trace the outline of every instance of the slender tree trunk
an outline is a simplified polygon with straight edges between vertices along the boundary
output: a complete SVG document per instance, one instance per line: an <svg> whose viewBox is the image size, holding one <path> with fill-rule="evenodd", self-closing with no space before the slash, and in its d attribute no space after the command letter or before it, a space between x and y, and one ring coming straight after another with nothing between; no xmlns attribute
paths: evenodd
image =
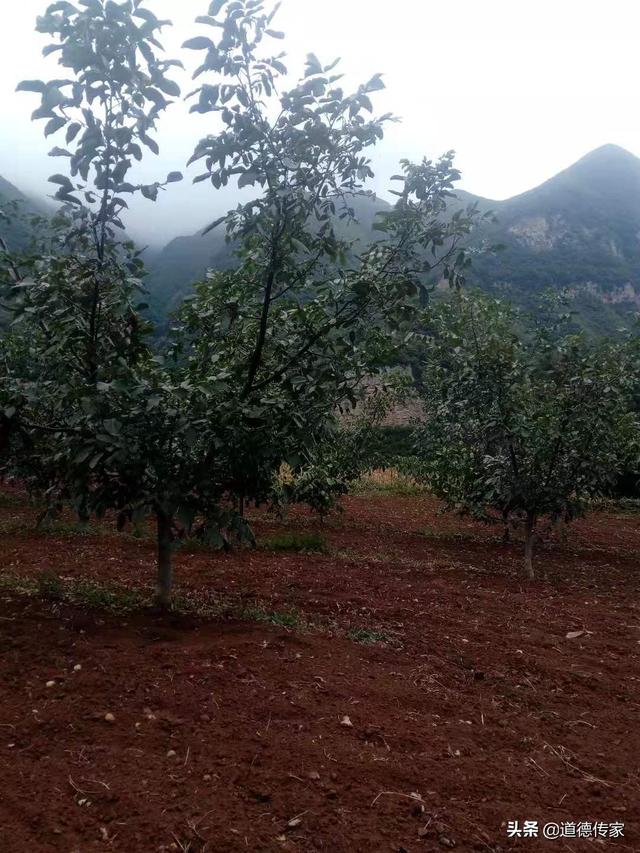
<svg viewBox="0 0 640 853"><path fill-rule="evenodd" d="M535 578L532 562L533 549L535 538L535 528L536 520L535 516L532 512L528 512L527 514L525 530L525 573L530 580Z"/></svg>
<svg viewBox="0 0 640 853"><path fill-rule="evenodd" d="M244 518L245 510L245 500L244 495L240 495L239 497L238 504L238 509L239 515L243 518Z"/></svg>
<svg viewBox="0 0 640 853"><path fill-rule="evenodd" d="M172 563L172 543L171 522L169 516L158 508L156 512L157 523L158 575L156 593L156 603L162 608L168 607L170 603L173 578Z"/></svg>

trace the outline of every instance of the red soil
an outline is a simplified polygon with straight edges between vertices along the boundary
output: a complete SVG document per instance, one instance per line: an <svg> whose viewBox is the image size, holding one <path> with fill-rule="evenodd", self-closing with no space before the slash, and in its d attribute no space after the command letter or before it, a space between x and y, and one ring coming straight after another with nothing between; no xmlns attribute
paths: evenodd
<svg viewBox="0 0 640 853"><path fill-rule="evenodd" d="M304 627L288 629L225 617L210 621L141 613L124 618L26 597L8 590L0 594L0 852L47 851L292 851L425 851L590 850L602 847L640 851L638 796L640 789L640 641L639 584L640 516L597 514L538 549L539 580L529 585L520 578L520 545L502 546L495 530L442 515L431 498L353 497L345 501L345 515L324 526L299 511L285 525L256 517L258 537L285 529L321 530L332 547L328 556L241 551L229 555L181 550L176 557L177 590L231 606L242 602L281 614L296 612ZM0 509L0 576L55 573L64 578L94 578L150 590L153 580L153 542L101 531L91 536L35 534L25 523L34 513L21 504ZM507 820L624 822L622 839L508 839ZM383 634L387 641L366 646L347 637L355 628Z"/></svg>

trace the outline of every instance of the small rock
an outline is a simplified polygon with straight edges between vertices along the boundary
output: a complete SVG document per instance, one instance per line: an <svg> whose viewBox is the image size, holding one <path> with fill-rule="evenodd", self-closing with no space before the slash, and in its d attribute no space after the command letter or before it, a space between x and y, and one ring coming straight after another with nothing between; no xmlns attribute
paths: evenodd
<svg viewBox="0 0 640 853"><path fill-rule="evenodd" d="M353 727L353 724L349 717L350 716L345 715L342 719L340 723L342 726L349 727Z"/></svg>
<svg viewBox="0 0 640 853"><path fill-rule="evenodd" d="M46 682L46 686L47 688L51 688L55 686L56 682L53 680L51 680Z"/></svg>
<svg viewBox="0 0 640 853"><path fill-rule="evenodd" d="M171 749L167 751L166 756L168 758L175 758L177 755L176 751L172 749Z"/></svg>
<svg viewBox="0 0 640 853"><path fill-rule="evenodd" d="M77 664L73 667L73 671L76 672L78 672L82 670L82 668L81 664Z"/></svg>
<svg viewBox="0 0 640 853"><path fill-rule="evenodd" d="M115 717L113 713L109 712L107 712L104 716L104 720L109 723L115 723Z"/></svg>
<svg viewBox="0 0 640 853"><path fill-rule="evenodd" d="M316 781L320 779L320 774L316 771L310 771L308 774L308 778L311 780Z"/></svg>
<svg viewBox="0 0 640 853"><path fill-rule="evenodd" d="M287 826L289 828L294 828L298 826L302 823L302 819L299 817L295 817L288 821Z"/></svg>
<svg viewBox="0 0 640 853"><path fill-rule="evenodd" d="M211 781L211 777L212 778L210 774L205 774L203 777L203 781L207 782Z"/></svg>

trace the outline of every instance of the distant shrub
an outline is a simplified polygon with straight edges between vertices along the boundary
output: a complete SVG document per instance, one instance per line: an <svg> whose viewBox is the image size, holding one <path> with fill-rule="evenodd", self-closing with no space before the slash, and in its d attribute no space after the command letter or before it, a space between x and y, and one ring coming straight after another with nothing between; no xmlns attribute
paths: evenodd
<svg viewBox="0 0 640 853"><path fill-rule="evenodd" d="M325 536L313 533L283 533L264 539L262 543L262 547L267 550L298 552L314 552L327 553L329 549Z"/></svg>

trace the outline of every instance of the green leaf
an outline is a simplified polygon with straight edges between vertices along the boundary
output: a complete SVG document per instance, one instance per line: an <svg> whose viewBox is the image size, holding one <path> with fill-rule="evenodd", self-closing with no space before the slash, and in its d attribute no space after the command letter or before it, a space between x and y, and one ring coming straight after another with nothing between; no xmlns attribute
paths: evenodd
<svg viewBox="0 0 640 853"><path fill-rule="evenodd" d="M157 87L168 95L172 97L179 97L181 92L180 88L177 83L168 79L164 78L156 82Z"/></svg>
<svg viewBox="0 0 640 853"><path fill-rule="evenodd" d="M25 80L20 82L16 88L16 91L34 92L39 93L44 93L46 88L45 83L39 80Z"/></svg>
<svg viewBox="0 0 640 853"><path fill-rule="evenodd" d="M66 134L66 142L69 143L73 141L76 137L81 129L82 129L82 125L78 122L73 122L68 126Z"/></svg>
<svg viewBox="0 0 640 853"><path fill-rule="evenodd" d="M44 133L46 137L54 133L55 133L67 124L67 119L63 117L54 117L46 124Z"/></svg>
<svg viewBox="0 0 640 853"><path fill-rule="evenodd" d="M52 45L45 46L42 50L42 56L46 57L53 53L63 49L63 45L50 44Z"/></svg>
<svg viewBox="0 0 640 853"><path fill-rule="evenodd" d="M385 88L384 82L382 80L382 75L378 73L373 76L364 87L364 91L369 92L384 90Z"/></svg>
<svg viewBox="0 0 640 853"><path fill-rule="evenodd" d="M186 49L199 50L208 50L214 48L214 43L208 37L194 37L184 42L182 47Z"/></svg>
<svg viewBox="0 0 640 853"><path fill-rule="evenodd" d="M48 181L52 183L71 188L73 186L68 176L60 174L54 174L48 178Z"/></svg>
<svg viewBox="0 0 640 853"><path fill-rule="evenodd" d="M155 154L158 155L159 153L159 145L151 138L146 136L141 139L147 147Z"/></svg>
<svg viewBox="0 0 640 853"><path fill-rule="evenodd" d="M93 451L93 447L89 447L82 450L75 456L73 460L74 464L81 464L87 460Z"/></svg>
<svg viewBox="0 0 640 853"><path fill-rule="evenodd" d="M312 53L308 53L306 61L305 78L323 72L323 68L317 56Z"/></svg>
<svg viewBox="0 0 640 853"><path fill-rule="evenodd" d="M156 201L158 196L158 187L157 183L152 185L143 185L141 188L141 192L144 197L152 201Z"/></svg>

